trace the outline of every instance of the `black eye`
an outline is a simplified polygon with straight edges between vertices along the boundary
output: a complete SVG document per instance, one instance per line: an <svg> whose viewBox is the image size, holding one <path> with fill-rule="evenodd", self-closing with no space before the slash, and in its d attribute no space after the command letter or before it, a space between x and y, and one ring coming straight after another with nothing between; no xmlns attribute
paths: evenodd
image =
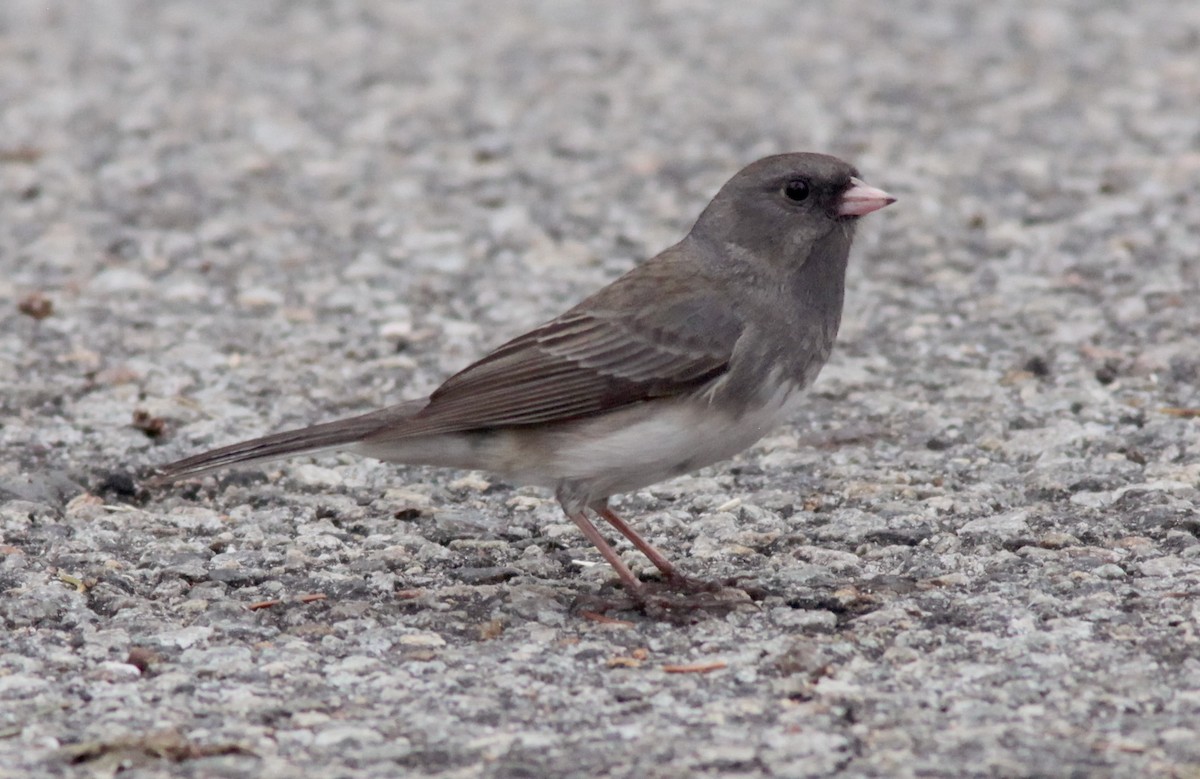
<svg viewBox="0 0 1200 779"><path fill-rule="evenodd" d="M785 197L794 202L801 202L807 199L810 193L810 186L807 180L801 179L795 179L787 182L783 189L783 193Z"/></svg>

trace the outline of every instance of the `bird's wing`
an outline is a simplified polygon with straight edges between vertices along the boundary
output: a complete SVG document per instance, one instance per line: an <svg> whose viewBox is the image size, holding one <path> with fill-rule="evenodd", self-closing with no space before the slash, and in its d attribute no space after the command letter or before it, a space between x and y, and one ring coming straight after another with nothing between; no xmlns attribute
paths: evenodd
<svg viewBox="0 0 1200 779"><path fill-rule="evenodd" d="M727 371L736 344L744 329L740 315L704 279L678 276L652 264L643 266L559 317L507 343L449 379L433 393L426 407L402 424L384 427L364 441L375 442L420 435L558 422L604 412L647 399L694 393Z"/></svg>

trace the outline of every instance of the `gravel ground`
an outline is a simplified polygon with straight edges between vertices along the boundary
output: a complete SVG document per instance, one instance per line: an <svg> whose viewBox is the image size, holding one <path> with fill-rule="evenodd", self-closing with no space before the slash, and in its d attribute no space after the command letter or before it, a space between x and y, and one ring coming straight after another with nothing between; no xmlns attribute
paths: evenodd
<svg viewBox="0 0 1200 779"><path fill-rule="evenodd" d="M1196 776L1200 771L1200 518L1200 119L1200 4L1180 2L921 2L313 2L4 0L0 23L0 776L276 777L809 776ZM852 259L843 337L800 418L735 461L625 497L618 505L650 539L695 576L738 577L754 599L671 623L629 611L586 612L613 591L612 575L544 493L465 473L401 468L341 456L301 459L147 492L130 475L201 448L421 395L486 349L542 320L678 238L720 184L747 161L786 149L843 155L901 202L864 220Z"/></svg>

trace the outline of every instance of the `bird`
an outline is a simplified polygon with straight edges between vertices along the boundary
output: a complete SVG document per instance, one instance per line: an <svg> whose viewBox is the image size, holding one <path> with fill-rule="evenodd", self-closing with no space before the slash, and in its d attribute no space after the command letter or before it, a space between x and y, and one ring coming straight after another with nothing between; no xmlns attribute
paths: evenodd
<svg viewBox="0 0 1200 779"><path fill-rule="evenodd" d="M600 532L588 514L603 519L640 551L670 583L690 580L611 509L609 499L722 461L749 447L787 419L830 356L842 316L848 258L858 219L896 201L889 193L866 184L852 165L828 154L794 152L765 157L744 167L722 186L681 241L640 264L562 314L505 343L444 381L432 394L360 415L227 445L158 467L151 482L164 484L217 469L336 449L395 463L487 471L515 483L549 488L564 512L612 568L632 596L643 596L644 585Z"/></svg>

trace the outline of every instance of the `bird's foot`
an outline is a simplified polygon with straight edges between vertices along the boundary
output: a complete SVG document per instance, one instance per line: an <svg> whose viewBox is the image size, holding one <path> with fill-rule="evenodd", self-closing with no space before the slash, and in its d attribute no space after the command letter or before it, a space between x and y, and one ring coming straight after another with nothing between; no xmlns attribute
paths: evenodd
<svg viewBox="0 0 1200 779"><path fill-rule="evenodd" d="M746 590L719 582L685 577L676 575L660 582L644 582L640 597L640 610L649 617L676 622L690 622L700 615L722 616L741 608L754 607L752 596Z"/></svg>
<svg viewBox="0 0 1200 779"><path fill-rule="evenodd" d="M653 619L683 624L696 621L703 616L721 616L742 608L753 607L758 590L733 586L735 582L718 582L683 576L677 574L664 579L640 582L636 592L627 589L608 595L579 596L575 608L577 613L602 617L599 621L609 621L614 612L639 612Z"/></svg>
<svg viewBox="0 0 1200 779"><path fill-rule="evenodd" d="M733 582L723 582L687 576L675 571L659 580L643 583L643 586L654 590L667 591L681 595L691 595L703 593L716 593L733 584Z"/></svg>

